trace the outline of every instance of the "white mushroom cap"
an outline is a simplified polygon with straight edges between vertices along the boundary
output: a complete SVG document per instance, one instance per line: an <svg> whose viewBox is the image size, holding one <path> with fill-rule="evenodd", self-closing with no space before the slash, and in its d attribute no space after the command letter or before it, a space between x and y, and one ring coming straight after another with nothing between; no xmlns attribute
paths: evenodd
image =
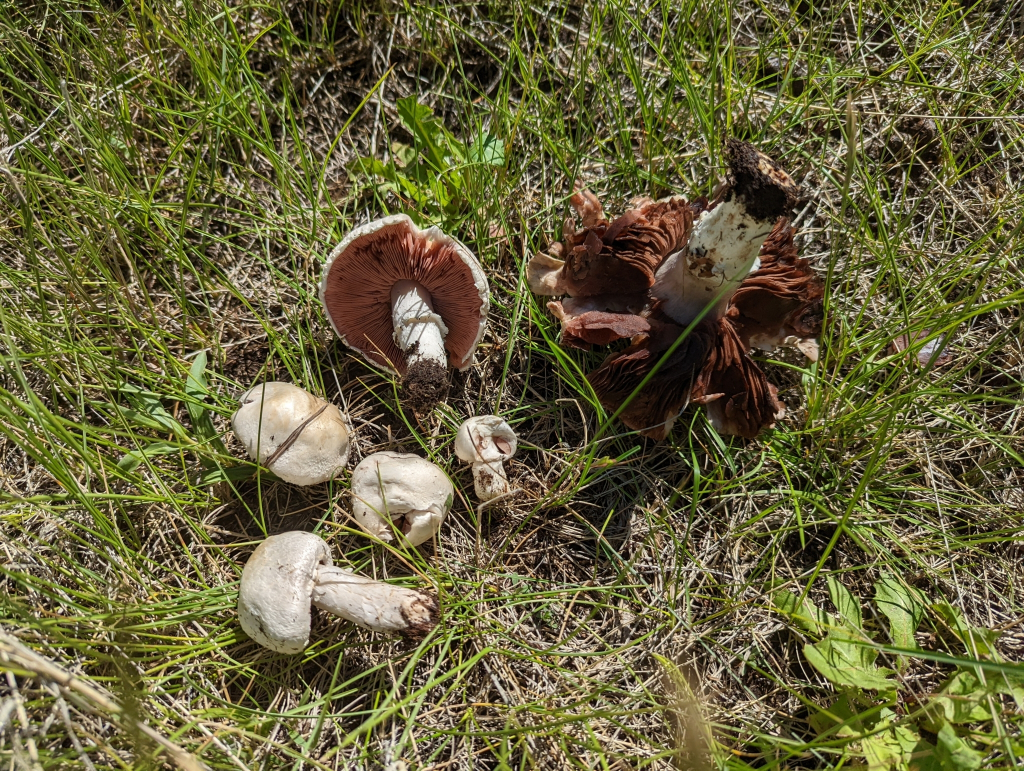
<svg viewBox="0 0 1024 771"><path fill-rule="evenodd" d="M477 463L502 462L511 458L517 450L517 437L514 431L501 417L493 415L483 415L467 419L459 428L455 441L455 452L460 459L468 463Z"/></svg>
<svg viewBox="0 0 1024 771"><path fill-rule="evenodd" d="M269 537L256 548L243 569L238 599L239 620L243 630L258 643L277 652L291 654L301 652L308 642L311 620L311 598L319 566L332 566L332 560L326 543L313 533L295 531Z"/></svg>
<svg viewBox="0 0 1024 771"><path fill-rule="evenodd" d="M438 530L451 506L454 496L453 485L444 472L432 463L416 455L382 451L364 458L353 470L351 481L352 508L354 517L362 528L372 535L384 541L394 541L393 526L388 520L395 523L409 545L416 546L430 539Z"/></svg>
<svg viewBox="0 0 1024 771"><path fill-rule="evenodd" d="M515 454L517 447L517 437L514 431L500 416L484 415L467 419L459 428L455 441L455 451L457 456L466 463L471 463L477 497L484 502L509 492L509 487L503 463Z"/></svg>
<svg viewBox="0 0 1024 771"><path fill-rule="evenodd" d="M336 478L347 465L349 449L349 431L338 407L290 383L271 381L244 392L240 398L241 406L232 417L232 428L245 447L250 457L287 482L298 485L318 484Z"/></svg>

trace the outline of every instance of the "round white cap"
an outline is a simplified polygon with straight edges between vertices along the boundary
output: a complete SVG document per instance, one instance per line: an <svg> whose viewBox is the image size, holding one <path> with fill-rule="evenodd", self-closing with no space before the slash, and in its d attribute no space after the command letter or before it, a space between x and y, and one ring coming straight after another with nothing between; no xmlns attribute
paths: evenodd
<svg viewBox="0 0 1024 771"><path fill-rule="evenodd" d="M232 428L252 459L264 465L284 481L298 485L311 485L328 481L338 476L347 464L349 449L349 431L338 407L290 383L271 381L247 390L240 398L241 406L232 417ZM278 453L281 446L295 434L294 440L288 448Z"/></svg>
<svg viewBox="0 0 1024 771"><path fill-rule="evenodd" d="M372 535L384 541L394 541L392 525L388 521L404 520L398 527L408 545L418 545L430 539L438 530L451 506L454 496L453 485L444 472L432 463L416 455L382 451L364 458L352 472L351 487L353 515L362 528Z"/></svg>
<svg viewBox="0 0 1024 771"><path fill-rule="evenodd" d="M455 452L460 459L468 463L491 463L508 460L515 454L517 447L517 437L514 431L501 417L493 415L483 415L467 419L460 427L455 438Z"/></svg>
<svg viewBox="0 0 1024 771"><path fill-rule="evenodd" d="M328 545L318 536L309 532L293 531L269 537L256 548L243 569L238 598L238 616L243 630L254 640L265 647L280 653L293 654L301 652L308 643L311 620L311 599L317 572L321 566L332 566Z"/></svg>

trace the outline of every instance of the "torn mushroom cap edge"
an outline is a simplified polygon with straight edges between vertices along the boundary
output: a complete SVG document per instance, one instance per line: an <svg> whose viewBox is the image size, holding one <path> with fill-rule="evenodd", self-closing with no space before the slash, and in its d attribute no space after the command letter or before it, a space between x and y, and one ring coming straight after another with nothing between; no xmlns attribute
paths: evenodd
<svg viewBox="0 0 1024 771"><path fill-rule="evenodd" d="M323 267L318 295L322 307L326 307L325 298L328 277L334 262L356 240L375 233L390 225L406 224L411 234L418 237L451 243L455 251L470 270L474 284L481 299L480 318L477 334L469 351L455 367L463 371L474 364L474 353L484 334L490 309L490 293L487 278L475 255L459 240L445 233L435 225L424 230L419 228L407 214L394 214L366 223L351 230L329 255ZM370 358L360 347L352 345L340 331L331 316L325 311L328 320L335 333L346 346L357 352L374 366L397 376L397 371Z"/></svg>

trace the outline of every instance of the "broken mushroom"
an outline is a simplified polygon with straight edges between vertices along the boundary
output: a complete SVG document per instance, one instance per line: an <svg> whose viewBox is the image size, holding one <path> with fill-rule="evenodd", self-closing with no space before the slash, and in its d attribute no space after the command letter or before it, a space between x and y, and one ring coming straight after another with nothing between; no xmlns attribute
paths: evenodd
<svg viewBox="0 0 1024 771"><path fill-rule="evenodd" d="M609 222L592 193L580 191L569 200L584 222L580 231L570 218L563 229L563 241L533 258L526 272L533 292L547 296L569 295L547 305L562 324L562 344L585 349L629 338L630 346L610 356L588 377L603 405L633 429L659 440L668 434L675 419L691 400L706 405L713 425L722 433L753 437L785 414L775 389L748 353L752 347L770 351L781 345L793 346L815 361L822 320L822 286L805 259L799 259L786 214L796 202L799 187L779 165L747 143L730 139L725 145L730 174L713 201L672 198L661 201L639 200L622 216ZM692 324L686 340L680 339Z"/></svg>
<svg viewBox="0 0 1024 771"><path fill-rule="evenodd" d="M416 546L430 539L439 529L453 502L454 488L446 474L434 464L416 455L382 451L366 457L353 469L351 481L352 512L357 522L368 533L386 542L393 542L396 529L408 545Z"/></svg>
<svg viewBox="0 0 1024 771"><path fill-rule="evenodd" d="M349 449L349 430L338 407L290 383L271 381L257 386L240 395L240 407L232 417L232 428L251 458L285 481L297 485L311 485L328 481L338 476L347 464Z"/></svg>
<svg viewBox="0 0 1024 771"><path fill-rule="evenodd" d="M403 397L416 413L428 413L446 394L448 365L462 370L473 364L473 353L484 332L489 306L489 289L485 274L471 250L436 227L420 230L407 215L394 215L365 224L349 233L327 258L320 287L320 296L331 324L344 343L378 366L403 377Z"/></svg>
<svg viewBox="0 0 1024 771"><path fill-rule="evenodd" d="M437 624L438 606L433 594L377 581L334 566L327 545L319 536L309 532L293 531L269 537L257 546L243 569L238 593L238 612L240 624L246 634L261 645L279 653L292 654L301 652L308 643L311 621L311 605L339 616L359 626L376 632L397 633L416 639L421 638Z"/></svg>
<svg viewBox="0 0 1024 771"><path fill-rule="evenodd" d="M472 464L475 491L479 500L486 502L509 492L509 485L503 463L515 454L517 447L517 437L512 428L499 416L486 415L469 418L458 429L455 441L455 453L462 461Z"/></svg>

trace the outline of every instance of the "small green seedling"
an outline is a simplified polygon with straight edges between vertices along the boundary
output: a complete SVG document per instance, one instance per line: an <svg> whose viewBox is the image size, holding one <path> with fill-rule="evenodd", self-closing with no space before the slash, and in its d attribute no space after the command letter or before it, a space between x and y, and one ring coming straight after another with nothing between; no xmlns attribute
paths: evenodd
<svg viewBox="0 0 1024 771"><path fill-rule="evenodd" d="M405 210L418 224L462 217L469 212L474 199L479 195L495 169L505 166L505 150L503 141L482 130L468 146L450 133L428 106L419 103L414 96L397 99L397 111L401 123L412 135L414 144L410 146L397 142L392 143L390 156L386 162L370 157L356 158L349 167L356 181L366 177L380 194L392 193L403 202Z"/></svg>

